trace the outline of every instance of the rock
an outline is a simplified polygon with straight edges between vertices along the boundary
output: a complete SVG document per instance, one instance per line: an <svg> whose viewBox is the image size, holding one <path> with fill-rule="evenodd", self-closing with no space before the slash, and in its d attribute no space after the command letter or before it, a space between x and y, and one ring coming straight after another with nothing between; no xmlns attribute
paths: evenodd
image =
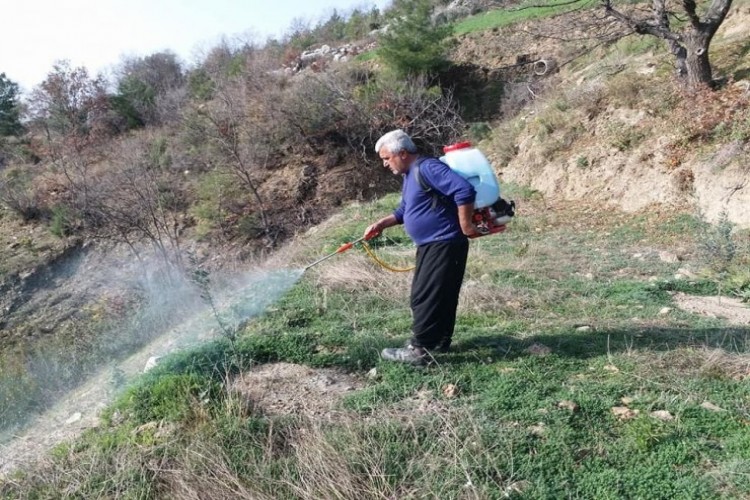
<svg viewBox="0 0 750 500"><path fill-rule="evenodd" d="M377 368L373 368L368 372L367 377L372 380L377 378L378 377L378 373Z"/></svg>
<svg viewBox="0 0 750 500"><path fill-rule="evenodd" d="M160 356L151 356L147 361L145 367L144 365L143 373L145 373L149 371L154 368L162 357Z"/></svg>
<svg viewBox="0 0 750 500"><path fill-rule="evenodd" d="M557 403L558 408L565 409L575 413L579 410L579 404L578 406L575 402L568 400L564 400Z"/></svg>
<svg viewBox="0 0 750 500"><path fill-rule="evenodd" d="M650 416L659 420L666 421L670 421L674 420L674 416L668 411L664 410L658 410L650 413Z"/></svg>
<svg viewBox="0 0 750 500"><path fill-rule="evenodd" d="M663 307L659 312L658 314L661 315L666 315L670 313L672 309L673 308L667 307Z"/></svg>
<svg viewBox="0 0 750 500"><path fill-rule="evenodd" d="M536 436L541 437L546 433L546 426L542 421L537 424L529 427L528 429L530 433Z"/></svg>
<svg viewBox="0 0 750 500"><path fill-rule="evenodd" d="M587 325L583 325L576 328L576 331L582 332L589 331L591 330L591 326Z"/></svg>
<svg viewBox="0 0 750 500"><path fill-rule="evenodd" d="M79 412L77 412L73 414L65 421L66 426L77 422L81 420L83 415Z"/></svg>

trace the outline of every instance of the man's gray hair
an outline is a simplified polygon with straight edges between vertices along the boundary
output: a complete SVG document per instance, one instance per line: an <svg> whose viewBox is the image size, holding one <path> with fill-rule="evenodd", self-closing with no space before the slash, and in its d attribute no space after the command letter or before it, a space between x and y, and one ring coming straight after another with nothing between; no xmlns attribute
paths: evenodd
<svg viewBox="0 0 750 500"><path fill-rule="evenodd" d="M397 154L403 150L413 154L417 153L417 148L410 136L400 129L396 129L384 134L376 143L374 152L379 153L381 149L385 148L389 153Z"/></svg>

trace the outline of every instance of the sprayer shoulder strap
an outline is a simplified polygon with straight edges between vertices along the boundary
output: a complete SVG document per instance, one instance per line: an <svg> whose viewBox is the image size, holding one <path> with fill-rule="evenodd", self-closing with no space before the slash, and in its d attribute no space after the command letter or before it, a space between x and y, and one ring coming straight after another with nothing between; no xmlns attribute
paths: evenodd
<svg viewBox="0 0 750 500"><path fill-rule="evenodd" d="M425 177L421 174L420 169L421 159L418 159L411 168L415 177L423 192L431 196L432 200L431 208L435 209L439 203L446 205L450 203L449 198L432 187L427 181Z"/></svg>

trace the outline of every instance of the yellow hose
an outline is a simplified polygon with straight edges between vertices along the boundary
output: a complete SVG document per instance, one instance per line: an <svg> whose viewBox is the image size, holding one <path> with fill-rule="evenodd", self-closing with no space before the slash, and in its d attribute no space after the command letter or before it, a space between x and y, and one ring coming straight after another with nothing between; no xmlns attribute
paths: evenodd
<svg viewBox="0 0 750 500"><path fill-rule="evenodd" d="M386 263L377 257L368 244L364 241L362 241L362 245L365 250L370 257L374 261L382 267L393 272L407 272L412 270L416 267L414 266L407 268L395 268Z"/></svg>

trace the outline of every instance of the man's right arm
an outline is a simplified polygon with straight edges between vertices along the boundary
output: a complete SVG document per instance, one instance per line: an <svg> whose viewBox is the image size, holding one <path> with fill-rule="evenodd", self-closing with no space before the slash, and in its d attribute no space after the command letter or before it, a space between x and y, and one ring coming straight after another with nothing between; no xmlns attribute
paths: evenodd
<svg viewBox="0 0 750 500"><path fill-rule="evenodd" d="M399 224L398 220L394 214L391 214L387 216L370 225L365 231L364 235L365 239L369 239L373 237L377 236L385 229Z"/></svg>

